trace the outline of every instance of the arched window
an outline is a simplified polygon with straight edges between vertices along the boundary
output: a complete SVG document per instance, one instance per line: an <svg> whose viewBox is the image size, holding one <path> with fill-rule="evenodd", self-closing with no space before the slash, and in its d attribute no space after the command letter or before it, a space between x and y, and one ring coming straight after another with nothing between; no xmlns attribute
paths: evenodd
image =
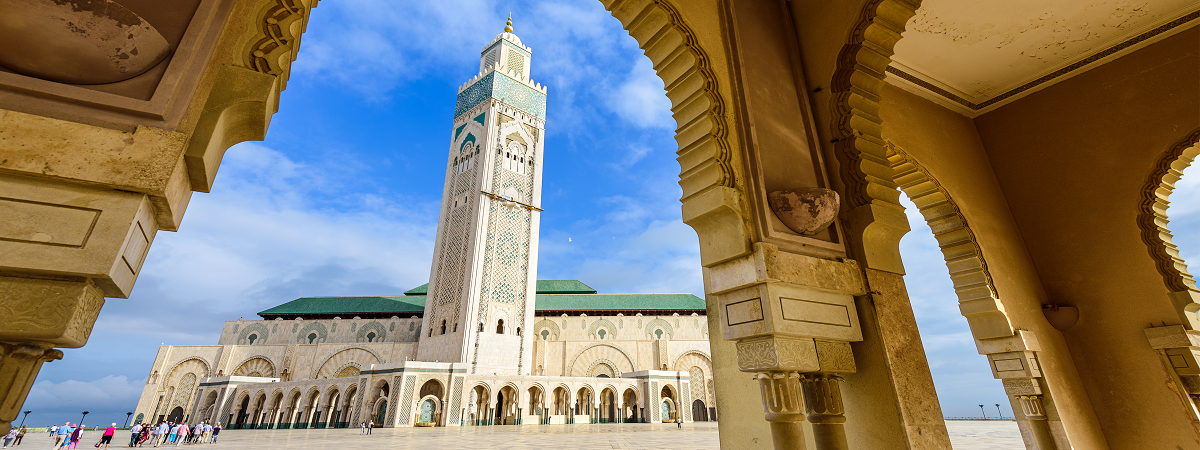
<svg viewBox="0 0 1200 450"><path fill-rule="evenodd" d="M446 334L446 320L441 321L440 332L439 334L443 334L442 335Z"/></svg>
<svg viewBox="0 0 1200 450"><path fill-rule="evenodd" d="M367 334L366 337L368 340L368 342L373 342L373 340L376 336L375 332L372 331Z"/></svg>
<svg viewBox="0 0 1200 450"><path fill-rule="evenodd" d="M496 333L499 334L503 334L504 332L504 323L502 319L501 319L497 321Z"/></svg>
<svg viewBox="0 0 1200 450"><path fill-rule="evenodd" d="M480 322L479 327L479 332L483 332L484 330L484 323L482 322Z"/></svg>
<svg viewBox="0 0 1200 450"><path fill-rule="evenodd" d="M541 332L542 339L544 340L548 340L548 337L550 333L549 330L543 329Z"/></svg>
<svg viewBox="0 0 1200 450"><path fill-rule="evenodd" d="M251 345L253 345L255 341L258 338L257 334L250 334L248 337L248 343Z"/></svg>
<svg viewBox="0 0 1200 450"><path fill-rule="evenodd" d="M655 331L656 339L660 340L662 339L663 331L662 329L656 329Z"/></svg>
<svg viewBox="0 0 1200 450"><path fill-rule="evenodd" d="M311 333L306 337L308 338L308 342L309 344L313 344L317 338L317 334L315 333Z"/></svg>
<svg viewBox="0 0 1200 450"><path fill-rule="evenodd" d="M457 332L457 324L456 322L453 326L453 332Z"/></svg>
<svg viewBox="0 0 1200 450"><path fill-rule="evenodd" d="M600 329L597 334L601 340L603 340L606 334L606 330L602 329Z"/></svg>

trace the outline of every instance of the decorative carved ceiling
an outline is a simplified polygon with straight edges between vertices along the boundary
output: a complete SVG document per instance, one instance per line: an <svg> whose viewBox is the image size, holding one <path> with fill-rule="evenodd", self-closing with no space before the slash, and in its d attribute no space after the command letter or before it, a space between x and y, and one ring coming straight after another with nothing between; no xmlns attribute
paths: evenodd
<svg viewBox="0 0 1200 450"><path fill-rule="evenodd" d="M1021 0L1001 1L925 0L915 16L909 20L902 39L896 44L892 63L888 69L888 81L968 116L975 117L1025 95L1200 23L1197 0Z"/></svg>

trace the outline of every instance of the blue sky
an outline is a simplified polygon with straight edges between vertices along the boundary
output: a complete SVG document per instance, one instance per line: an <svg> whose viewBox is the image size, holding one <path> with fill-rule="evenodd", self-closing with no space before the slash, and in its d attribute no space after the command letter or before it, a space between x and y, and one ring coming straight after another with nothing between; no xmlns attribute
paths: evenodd
<svg viewBox="0 0 1200 450"><path fill-rule="evenodd" d="M256 319L256 312L301 296L395 295L427 281L457 86L477 73L480 50L500 31L511 8L517 35L533 49L532 78L549 87L539 279L579 279L603 292L688 292L703 296L696 234L681 222L673 121L661 82L621 25L594 0L513 3L467 0L420 2L373 0L324 1L314 12L266 141L240 144L228 150L212 193L194 195L179 233L159 232L131 299L108 299L86 348L67 350L64 360L46 364L26 403L32 426L78 419L80 411L89 410L88 424L120 422L134 409L159 345L215 345L223 320ZM1012 415L998 380L993 380L984 357L977 354L932 233L909 203L912 232L901 242L909 290L945 415L978 416L978 404L1000 403L1006 415ZM1200 242L1191 231L1200 226L1200 177L1185 177L1170 213L1185 257L1200 261Z"/></svg>

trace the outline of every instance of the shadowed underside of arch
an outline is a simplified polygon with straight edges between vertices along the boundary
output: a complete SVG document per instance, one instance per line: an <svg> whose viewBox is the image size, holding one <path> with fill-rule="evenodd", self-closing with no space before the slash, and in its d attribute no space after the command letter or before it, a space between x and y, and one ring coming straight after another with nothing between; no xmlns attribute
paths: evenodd
<svg viewBox="0 0 1200 450"><path fill-rule="evenodd" d="M1142 197L1138 219L1138 225L1141 230L1142 238L1166 286L1171 293L1177 310L1190 329L1200 329L1200 320L1197 316L1200 306L1194 301L1200 291L1173 241L1173 235L1168 228L1168 217L1169 197L1183 172L1200 153L1200 129L1196 129L1168 149L1158 160L1142 189Z"/></svg>
<svg viewBox="0 0 1200 450"><path fill-rule="evenodd" d="M889 143L886 148L889 162L894 174L895 183L915 204L930 226L944 256L960 305L960 311L968 320L975 339L984 339L1011 336L1013 331L991 276L981 248L965 217L946 189L933 178L928 171L902 149Z"/></svg>

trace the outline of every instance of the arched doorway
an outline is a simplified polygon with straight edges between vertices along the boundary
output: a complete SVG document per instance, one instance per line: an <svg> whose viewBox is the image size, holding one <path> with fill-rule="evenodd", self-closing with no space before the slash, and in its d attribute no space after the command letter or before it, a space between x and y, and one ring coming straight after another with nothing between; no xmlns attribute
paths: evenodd
<svg viewBox="0 0 1200 450"><path fill-rule="evenodd" d="M436 402L430 398L426 398L419 404L417 423L421 424L425 423L432 424L434 423L434 415L437 409Z"/></svg>
<svg viewBox="0 0 1200 450"><path fill-rule="evenodd" d="M167 417L167 421L177 423L182 421L184 412L182 407L175 407L170 413Z"/></svg>
<svg viewBox="0 0 1200 450"><path fill-rule="evenodd" d="M708 412L704 402L698 399L693 402L692 407L692 421L709 421L708 416Z"/></svg>

